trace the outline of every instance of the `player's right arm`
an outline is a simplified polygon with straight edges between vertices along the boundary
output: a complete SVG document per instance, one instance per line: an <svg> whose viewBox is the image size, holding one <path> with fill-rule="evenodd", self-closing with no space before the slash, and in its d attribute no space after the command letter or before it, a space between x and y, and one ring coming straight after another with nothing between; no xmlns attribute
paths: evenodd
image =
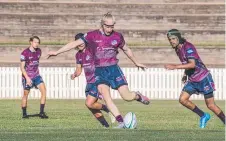
<svg viewBox="0 0 226 141"><path fill-rule="evenodd" d="M131 49L125 44L122 49L123 51L127 56L137 67L143 69L141 70L145 70L147 67L144 65L138 62L135 57Z"/></svg>
<svg viewBox="0 0 226 141"><path fill-rule="evenodd" d="M52 51L48 52L48 57L46 58L52 57L50 56L55 56L61 53L66 52L84 43L85 42L81 39L77 39L79 40L76 40L67 44L61 48L57 51Z"/></svg>
<svg viewBox="0 0 226 141"><path fill-rule="evenodd" d="M76 76L77 77L80 76L82 72L82 65L80 64L76 64L76 69L74 73L72 74L71 75L71 79L74 80Z"/></svg>
<svg viewBox="0 0 226 141"><path fill-rule="evenodd" d="M26 80L26 85L27 85L31 86L32 82L30 78L27 74L27 73L25 69L25 61L21 61L20 68L22 73Z"/></svg>

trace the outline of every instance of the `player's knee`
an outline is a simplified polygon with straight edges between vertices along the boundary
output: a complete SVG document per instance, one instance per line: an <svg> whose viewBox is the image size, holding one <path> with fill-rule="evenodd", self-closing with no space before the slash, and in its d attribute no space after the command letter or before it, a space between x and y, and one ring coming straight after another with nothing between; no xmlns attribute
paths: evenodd
<svg viewBox="0 0 226 141"><path fill-rule="evenodd" d="M133 101L134 99L135 98L131 95L128 95L121 98L125 99L123 100L130 102L128 101Z"/></svg>
<svg viewBox="0 0 226 141"><path fill-rule="evenodd" d="M29 96L24 94L22 98L23 99L27 99L28 97Z"/></svg>
<svg viewBox="0 0 226 141"><path fill-rule="evenodd" d="M46 89L42 89L44 90L41 90L41 95L46 96Z"/></svg>
<svg viewBox="0 0 226 141"><path fill-rule="evenodd" d="M89 102L91 101L86 101L85 104L88 108L92 108L93 103Z"/></svg>
<svg viewBox="0 0 226 141"><path fill-rule="evenodd" d="M136 94L132 92L128 91L128 92L121 93L121 97L123 98L123 100L130 102L128 101L132 101L136 98Z"/></svg>
<svg viewBox="0 0 226 141"><path fill-rule="evenodd" d="M182 103L180 104L185 105L187 102L187 100L183 98L179 98L179 103Z"/></svg>
<svg viewBox="0 0 226 141"><path fill-rule="evenodd" d="M29 94L30 93L24 93L23 96L25 98L27 98Z"/></svg>
<svg viewBox="0 0 226 141"><path fill-rule="evenodd" d="M214 104L207 104L208 109L212 110L216 108L216 105Z"/></svg>
<svg viewBox="0 0 226 141"><path fill-rule="evenodd" d="M85 105L89 108L91 108L91 104L89 102L85 102Z"/></svg>

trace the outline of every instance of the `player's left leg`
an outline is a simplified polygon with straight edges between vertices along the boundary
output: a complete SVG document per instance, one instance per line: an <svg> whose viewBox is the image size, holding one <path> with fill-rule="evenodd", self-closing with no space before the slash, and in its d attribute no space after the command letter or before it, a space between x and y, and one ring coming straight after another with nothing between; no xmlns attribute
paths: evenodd
<svg viewBox="0 0 226 141"><path fill-rule="evenodd" d="M205 128L208 121L209 121L210 117L209 113L206 113L204 112L200 109L191 101L189 99L191 95L188 91L185 90L187 89L183 89L184 91L183 90L180 96L179 101L182 105L186 107L195 113L200 116L200 128Z"/></svg>
<svg viewBox="0 0 226 141"><path fill-rule="evenodd" d="M215 91L215 87L214 82L212 78L212 76L210 73L202 82L200 86L200 89L204 95L206 104L209 109L217 115L224 124L225 124L225 116L222 110L215 104L213 92Z"/></svg>
<svg viewBox="0 0 226 141"><path fill-rule="evenodd" d="M102 104L96 101L99 100L97 98L90 95L87 95L87 97L85 103L88 108L99 110L102 110L108 113L109 113L109 111L106 105Z"/></svg>
<svg viewBox="0 0 226 141"><path fill-rule="evenodd" d="M115 118L109 111L109 110L106 105L99 102L98 103L99 94L96 86L95 83L89 83L91 84L87 84L86 89L86 99L85 103L88 108L91 109L102 110L106 112L110 117L113 124L115 122ZM106 122L107 121L103 118L105 117L101 118L103 117L99 118L102 119L103 120L99 120L102 124L103 126ZM98 119L98 116L97 118L94 114L94 116ZM100 113L99 111L98 113Z"/></svg>
<svg viewBox="0 0 226 141"><path fill-rule="evenodd" d="M224 125L225 123L225 116L222 110L216 105L214 100L213 93L209 93L209 94L204 95L206 104L209 109L216 114L223 123Z"/></svg>
<svg viewBox="0 0 226 141"><path fill-rule="evenodd" d="M98 99L97 98L90 95L88 95L86 99L86 102L85 103L87 107L92 113L99 122L105 127L109 127L109 125L104 116L100 110L103 110L107 112L108 114L109 112L109 111L105 105L98 102L97 101Z"/></svg>
<svg viewBox="0 0 226 141"><path fill-rule="evenodd" d="M131 101L136 100L146 105L148 105L150 102L149 98L148 98L140 93L139 91L135 92L134 91L130 91L127 85L123 85L119 87L118 90L122 98L126 101Z"/></svg>
<svg viewBox="0 0 226 141"><path fill-rule="evenodd" d="M41 76L38 76L36 77L34 82L36 87L40 90L41 94L40 103L40 110L39 117L43 119L49 118L48 117L44 111L45 106L46 102L46 88L45 84L42 79Z"/></svg>
<svg viewBox="0 0 226 141"><path fill-rule="evenodd" d="M126 101L131 101L136 100L146 105L148 105L150 102L149 98L148 98L140 93L139 91L136 92L130 91L127 85L128 85L125 77L121 69L118 65L116 65L112 67L111 72L112 70L111 74L111 78L113 78L109 81L111 85L111 86L113 89L117 89L119 92L122 98Z"/></svg>
<svg viewBox="0 0 226 141"><path fill-rule="evenodd" d="M100 110L88 108L99 122L105 127L108 128L109 126L108 122L107 122L102 113Z"/></svg>
<svg viewBox="0 0 226 141"><path fill-rule="evenodd" d="M85 92L86 94L86 99L85 103L87 107L93 109L102 110L108 113L109 113L109 111L106 105L99 103L98 100L99 95L96 84L94 83L91 83L87 84Z"/></svg>

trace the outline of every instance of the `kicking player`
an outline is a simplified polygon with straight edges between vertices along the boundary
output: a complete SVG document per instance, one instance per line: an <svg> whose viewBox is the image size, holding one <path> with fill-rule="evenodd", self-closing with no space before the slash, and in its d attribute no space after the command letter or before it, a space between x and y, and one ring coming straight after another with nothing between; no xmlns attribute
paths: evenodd
<svg viewBox="0 0 226 141"><path fill-rule="evenodd" d="M29 118L29 117L26 110L27 108L27 101L30 90L30 89L34 87L39 89L41 93L40 108L40 110L39 117L44 119L49 117L45 114L44 109L46 101L46 88L42 78L39 73L39 60L41 56L41 49L39 48L38 47L40 43L40 41L39 37L35 36L34 36L29 39L30 44L30 47L26 49L21 53L21 58L20 56L21 63L20 67L22 74L22 81L24 92L22 99L22 111L23 115L22 118Z"/></svg>
<svg viewBox="0 0 226 141"><path fill-rule="evenodd" d="M98 121L105 127L109 127L109 125L107 121L105 119L101 111L99 110L102 110L110 114L110 118L111 116L111 115L106 105L102 104L98 102L98 96L99 96L96 84L95 83L95 70L94 59L93 55L90 50L90 48L86 48L86 47L85 43L81 44L82 45L77 46L78 51L76 54L76 68L75 72L71 75L71 79L74 80L74 78L80 76L81 72L82 72L82 68L84 68L85 75L87 83L85 92L86 96L86 100L85 103L87 107L93 114ZM81 38L83 38L84 34L80 33L75 36L75 40L77 40ZM115 121L115 117L111 117L114 119Z"/></svg>
<svg viewBox="0 0 226 141"><path fill-rule="evenodd" d="M180 96L179 101L181 104L191 110L199 116L200 116L200 128L205 128L207 123L208 122L210 118L210 114L204 112L200 109L193 103L189 100L189 99L192 94L198 93L202 93L204 96L207 107L219 117L221 121L225 124L225 116L222 110L215 104L213 92L215 91L214 84L214 82L211 75L209 71L204 64L198 54L196 49L193 44L190 43L183 38L181 37L181 33L176 29L172 29L168 31L167 36L170 43L173 49L174 49L182 64L171 64L165 65L165 68L170 70L179 69L185 69L184 75L182 79L183 82L185 82L185 85Z"/></svg>
<svg viewBox="0 0 226 141"><path fill-rule="evenodd" d="M150 100L139 92L133 92L128 89L127 82L123 73L118 65L118 60L116 57L118 53L118 49L121 49L128 57L138 68L142 68L144 70L146 66L137 62L130 48L125 45L124 39L121 33L114 31L115 19L113 15L108 13L102 17L101 22L101 28L87 33L84 36L84 37L73 42L69 43L57 51L55 52L48 52L49 56L56 55L67 51L79 45L86 43L91 49L94 55L95 63L96 68L95 73L96 78L95 79L98 86L98 91L102 94L107 106L111 112L116 118L119 124L116 128L124 128L123 118L120 113L113 101L110 94L110 87L114 89L118 90L122 98L127 101L131 101L136 100L144 104L148 105Z"/></svg>

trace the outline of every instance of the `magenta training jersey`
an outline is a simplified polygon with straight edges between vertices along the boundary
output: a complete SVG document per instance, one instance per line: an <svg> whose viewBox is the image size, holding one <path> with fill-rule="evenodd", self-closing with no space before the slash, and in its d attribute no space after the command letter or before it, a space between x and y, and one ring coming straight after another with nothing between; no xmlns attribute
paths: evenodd
<svg viewBox="0 0 226 141"><path fill-rule="evenodd" d="M36 76L40 75L39 72L39 60L41 56L41 49L39 48L35 49L35 52L33 52L28 48L24 50L21 54L20 60L23 61L25 61L25 70L27 74L30 78L31 79L35 78Z"/></svg>
<svg viewBox="0 0 226 141"><path fill-rule="evenodd" d="M118 53L118 48L124 49L123 48L123 47L125 44L125 42L123 36L119 33L115 31L113 31L111 35L107 36L101 31L99 30L95 30L90 32L89 32L84 35L85 42L87 43L88 47L92 48L92 50L94 54L95 66L98 67L102 67L114 65L118 63L118 59L116 57Z"/></svg>
<svg viewBox="0 0 226 141"><path fill-rule="evenodd" d="M86 79L87 83L94 83L95 81L95 71L94 58L92 52L91 53L90 48L86 48L82 51L78 51L76 54L76 62L77 64L81 64L84 69Z"/></svg>
<svg viewBox="0 0 226 141"><path fill-rule="evenodd" d="M184 64L188 63L189 58L190 59L194 59L195 61L195 68L193 69L189 69L185 70L185 72L188 76L189 80L193 82L198 82L204 79L209 73L208 69L206 67L200 58L194 45L186 41L180 49L176 49L176 52L179 58L183 65Z"/></svg>

